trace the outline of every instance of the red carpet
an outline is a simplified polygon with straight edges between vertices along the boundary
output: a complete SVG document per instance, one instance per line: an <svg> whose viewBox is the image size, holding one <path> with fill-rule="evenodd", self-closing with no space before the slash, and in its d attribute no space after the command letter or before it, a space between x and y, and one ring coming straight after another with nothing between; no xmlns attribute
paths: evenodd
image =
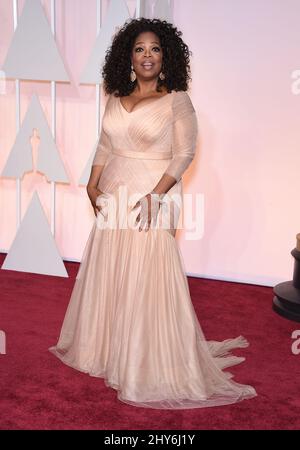
<svg viewBox="0 0 300 450"><path fill-rule="evenodd" d="M257 389L258 397L232 405L201 409L166 411L133 407L118 401L114 390L105 386L103 379L91 377L66 366L53 356L47 349L56 343L79 265L75 263L66 263L70 279L30 274L14 271L0 270L0 329L6 333L7 342L6 355L0 355L0 429L145 429L150 430L169 429L300 429L300 400L299 395L300 357L291 353L292 330L300 329L300 325L280 317L272 311L272 288L195 278L189 278L192 299L200 322L207 339L222 340L243 334L249 341L250 347L235 351L236 355L243 354L247 361L231 368L235 381L252 385ZM5 256L1 253L0 260L1 266Z"/></svg>

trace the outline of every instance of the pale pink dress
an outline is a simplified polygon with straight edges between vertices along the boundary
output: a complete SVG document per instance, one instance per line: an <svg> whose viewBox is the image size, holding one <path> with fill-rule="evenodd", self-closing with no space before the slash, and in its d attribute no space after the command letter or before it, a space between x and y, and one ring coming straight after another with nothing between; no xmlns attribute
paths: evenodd
<svg viewBox="0 0 300 450"><path fill-rule="evenodd" d="M232 373L222 370L239 363L246 358L231 355L230 350L248 345L247 340L241 336L220 342L206 341L192 305L182 257L175 236L178 214L174 206L170 229L163 227L165 210L160 207L158 227L147 232L127 227L103 227L104 214L98 214L85 247L83 256L57 344L49 349L66 364L91 376L104 378L105 384L117 390L118 400L134 406L165 409L198 408L234 403L257 395L254 387L233 382ZM118 198L119 190L126 188L128 195L137 193L139 198L151 191L165 172L178 180L168 193L182 194L182 175L194 157L198 130L196 113L188 93L183 91L173 91L165 96L137 106L132 112L127 112L117 97L109 95L102 121L102 129L93 163L104 167L98 186L100 190L115 198L117 207L121 207L126 216L135 202L126 204ZM101 398L94 401L101 403Z"/></svg>

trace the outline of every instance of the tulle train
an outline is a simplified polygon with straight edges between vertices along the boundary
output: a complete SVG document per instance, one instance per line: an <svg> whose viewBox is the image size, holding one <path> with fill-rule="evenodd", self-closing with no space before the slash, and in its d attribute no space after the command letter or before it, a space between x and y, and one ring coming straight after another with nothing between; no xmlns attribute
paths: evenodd
<svg viewBox="0 0 300 450"><path fill-rule="evenodd" d="M103 378L106 385L117 390L118 400L134 406L164 409L177 409L207 407L233 403L258 395L252 386L240 384L232 380L232 374L223 370L242 362L245 358L232 355L231 350L248 346L247 340L242 336L220 342L216 341L206 341L191 301L182 255L175 239L166 229L151 229L147 232L130 229L98 229L95 222L86 245L57 345L48 349L66 364L91 376Z"/></svg>

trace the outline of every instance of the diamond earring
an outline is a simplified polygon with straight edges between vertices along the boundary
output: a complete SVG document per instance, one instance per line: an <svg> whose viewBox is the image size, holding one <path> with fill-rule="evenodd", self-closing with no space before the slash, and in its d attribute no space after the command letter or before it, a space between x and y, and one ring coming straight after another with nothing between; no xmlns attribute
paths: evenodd
<svg viewBox="0 0 300 450"><path fill-rule="evenodd" d="M165 75L161 72L160 72L159 77L162 81L163 80L165 79Z"/></svg>
<svg viewBox="0 0 300 450"><path fill-rule="evenodd" d="M133 71L133 67L131 64L131 69L130 78L131 82L134 82L136 79L136 74L134 70Z"/></svg>

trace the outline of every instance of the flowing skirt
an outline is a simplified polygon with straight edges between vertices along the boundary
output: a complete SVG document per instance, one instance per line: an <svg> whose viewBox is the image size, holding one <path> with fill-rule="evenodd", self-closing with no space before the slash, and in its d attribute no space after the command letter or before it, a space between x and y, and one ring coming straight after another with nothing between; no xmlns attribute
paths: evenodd
<svg viewBox="0 0 300 450"><path fill-rule="evenodd" d="M206 341L192 304L182 255L172 231L160 228L139 232L136 228L112 229L101 226L102 217L99 212L88 239L57 344L49 349L55 355L65 364L95 377L102 377L106 385L116 390L118 399L123 402L134 406L165 409L177 409L207 407L234 403L258 395L252 386L240 384L232 380L232 374L223 369L241 363L246 358L233 355L229 352L235 348L248 346L247 340L242 336L222 341Z"/></svg>

